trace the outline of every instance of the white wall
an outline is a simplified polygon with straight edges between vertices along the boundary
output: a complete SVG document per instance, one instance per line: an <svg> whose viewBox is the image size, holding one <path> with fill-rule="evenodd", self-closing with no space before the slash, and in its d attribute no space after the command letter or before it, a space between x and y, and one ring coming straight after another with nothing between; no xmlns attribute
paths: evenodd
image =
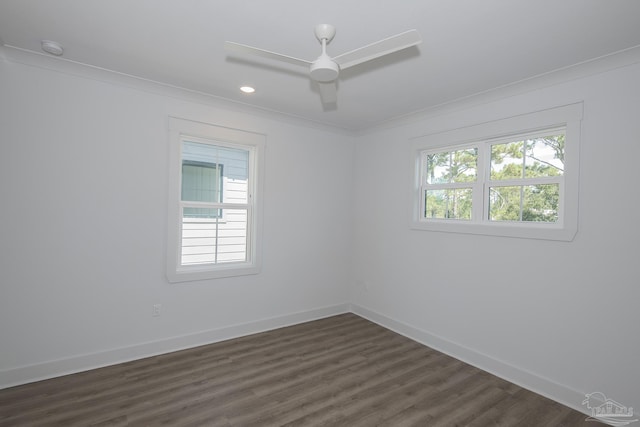
<svg viewBox="0 0 640 427"><path fill-rule="evenodd" d="M470 103L433 112L416 122L362 136L357 143L355 179L355 236L352 298L356 311L422 341L579 409L585 393L598 391L627 406L640 409L640 309L640 228L636 218L640 208L637 186L640 169L640 65L634 65L475 106ZM580 170L579 231L573 243L420 231L408 229L411 175L408 138L563 105L584 101Z"/></svg>
<svg viewBox="0 0 640 427"><path fill-rule="evenodd" d="M238 112L238 107L198 102L171 90L146 84L136 89L136 81L102 81L0 59L0 387L233 336L346 311L351 251L351 225L338 206L350 206L354 144L351 137L256 114ZM263 270L259 275L169 285L165 275L168 155L168 115L261 133L267 135L264 219ZM152 304L162 304L161 316L152 318Z"/></svg>

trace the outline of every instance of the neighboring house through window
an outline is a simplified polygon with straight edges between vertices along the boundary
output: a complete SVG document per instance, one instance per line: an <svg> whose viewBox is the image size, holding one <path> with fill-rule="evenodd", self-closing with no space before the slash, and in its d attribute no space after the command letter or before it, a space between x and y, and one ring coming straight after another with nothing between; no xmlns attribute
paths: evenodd
<svg viewBox="0 0 640 427"><path fill-rule="evenodd" d="M181 197L181 201L190 201L216 203L222 203L223 164L219 164L207 162L188 160L189 154L183 152L182 166ZM184 216L191 218L211 218L220 217L221 213L219 209L184 208ZM184 142L185 145L194 143Z"/></svg>

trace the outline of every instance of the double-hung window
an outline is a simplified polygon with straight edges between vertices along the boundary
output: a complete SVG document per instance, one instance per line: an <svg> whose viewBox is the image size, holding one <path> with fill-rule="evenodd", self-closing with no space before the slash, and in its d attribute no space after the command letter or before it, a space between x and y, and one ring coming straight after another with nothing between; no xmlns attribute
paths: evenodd
<svg viewBox="0 0 640 427"><path fill-rule="evenodd" d="M265 136L176 118L170 118L170 148L169 225L168 229L167 276L173 282L214 278L258 273L260 266L259 238L260 234L261 166Z"/></svg>
<svg viewBox="0 0 640 427"><path fill-rule="evenodd" d="M412 213L412 226L417 229L571 241L577 230L578 156L581 104L576 104L415 139L413 144L412 161L415 168Z"/></svg>

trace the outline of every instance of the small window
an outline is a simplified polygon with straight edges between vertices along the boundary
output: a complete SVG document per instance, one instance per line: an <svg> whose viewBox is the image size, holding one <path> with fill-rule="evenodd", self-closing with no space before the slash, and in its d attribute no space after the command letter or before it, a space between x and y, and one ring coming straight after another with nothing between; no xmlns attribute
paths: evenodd
<svg viewBox="0 0 640 427"><path fill-rule="evenodd" d="M412 227L417 229L571 241L577 230L578 157L581 104L573 105L456 130L432 136L416 138L413 145L412 161L416 169L414 187L415 196L412 212ZM460 144L456 140L472 141Z"/></svg>
<svg viewBox="0 0 640 427"><path fill-rule="evenodd" d="M169 219L167 277L173 282L214 278L258 273L260 265L259 241L260 231L260 167L264 143L263 136L179 119L170 119L171 158L169 206Z"/></svg>

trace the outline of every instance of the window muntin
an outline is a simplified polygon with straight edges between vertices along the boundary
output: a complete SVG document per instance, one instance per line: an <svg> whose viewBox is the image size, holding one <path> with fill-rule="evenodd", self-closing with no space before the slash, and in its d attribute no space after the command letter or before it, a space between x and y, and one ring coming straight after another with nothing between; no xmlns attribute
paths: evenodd
<svg viewBox="0 0 640 427"><path fill-rule="evenodd" d="M264 136L175 118L170 118L171 165L170 172L168 242L167 249L167 277L173 282L205 279L258 273L260 266L259 238L261 234L259 213L261 181L260 176L263 160Z"/></svg>

